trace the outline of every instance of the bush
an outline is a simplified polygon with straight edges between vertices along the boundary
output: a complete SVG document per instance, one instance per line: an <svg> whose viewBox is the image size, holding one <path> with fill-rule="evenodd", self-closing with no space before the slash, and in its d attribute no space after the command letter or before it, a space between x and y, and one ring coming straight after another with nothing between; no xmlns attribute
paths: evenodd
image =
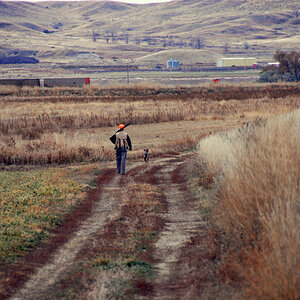
<svg viewBox="0 0 300 300"><path fill-rule="evenodd" d="M262 82L269 82L274 83L272 82L277 82L281 79L280 78L277 67L271 66L269 67L267 67L261 72L259 81Z"/></svg>
<svg viewBox="0 0 300 300"><path fill-rule="evenodd" d="M300 52L293 51L288 53L281 51L277 51L275 55L274 54L274 59L280 63L278 68L274 66L269 66L265 67L261 73L259 82L274 82L281 81L296 82L300 81Z"/></svg>

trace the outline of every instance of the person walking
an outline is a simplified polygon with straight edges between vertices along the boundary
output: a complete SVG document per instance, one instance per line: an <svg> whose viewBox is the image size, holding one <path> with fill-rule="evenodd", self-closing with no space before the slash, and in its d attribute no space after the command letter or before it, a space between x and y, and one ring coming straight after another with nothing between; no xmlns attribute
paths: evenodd
<svg viewBox="0 0 300 300"><path fill-rule="evenodd" d="M131 141L129 136L124 130L125 125L123 124L119 124L119 129L110 139L113 144L114 142L116 153L117 173L120 174L124 175L125 173L126 161L127 153L127 149L132 150L132 146Z"/></svg>
<svg viewBox="0 0 300 300"><path fill-rule="evenodd" d="M147 162L148 162L149 158L149 150L148 149L144 149L144 161Z"/></svg>

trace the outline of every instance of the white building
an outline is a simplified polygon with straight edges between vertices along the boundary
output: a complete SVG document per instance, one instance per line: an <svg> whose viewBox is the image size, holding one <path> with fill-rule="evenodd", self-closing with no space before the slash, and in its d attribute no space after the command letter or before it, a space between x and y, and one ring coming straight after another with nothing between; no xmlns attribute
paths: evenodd
<svg viewBox="0 0 300 300"><path fill-rule="evenodd" d="M257 61L256 58L250 57L247 57L243 58L220 58L217 62L217 67L235 67L233 66L240 67L247 66L249 66L247 67L256 65Z"/></svg>

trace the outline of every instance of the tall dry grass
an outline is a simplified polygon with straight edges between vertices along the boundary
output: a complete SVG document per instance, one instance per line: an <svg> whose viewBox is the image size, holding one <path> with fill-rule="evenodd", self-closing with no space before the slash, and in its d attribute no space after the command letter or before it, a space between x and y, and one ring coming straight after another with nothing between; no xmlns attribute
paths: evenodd
<svg viewBox="0 0 300 300"><path fill-rule="evenodd" d="M267 120L260 120L255 123L238 130L223 133L203 139L199 144L199 151L200 159L205 161L209 170L215 174L215 183L219 191L218 198L213 210L213 221L222 234L223 253L220 274L224 279L234 282L242 282L245 293L251 299L299 299L300 295L300 121L300 109L295 111Z"/></svg>
<svg viewBox="0 0 300 300"><path fill-rule="evenodd" d="M130 122L134 125L153 124L169 122L206 120L210 121L234 118L238 120L248 120L257 114L270 115L291 110L300 106L298 99L294 94L299 92L297 86L282 86L278 85L270 90L281 91L279 94L289 93L294 95L282 98L270 98L263 95L261 86L253 86L248 89L255 91L253 95L260 96L257 99L218 101L224 91L224 97L242 97L245 87L240 86L236 87L222 86L191 89L181 88L163 88L137 87L116 89L82 88L56 88L52 89L26 88L11 90L12 95L4 96L10 91L4 89L0 98L0 163L9 164L26 164L65 163L83 161L93 161L101 159L111 159L112 155L106 146L111 130L107 129L118 124ZM184 145L191 143L183 141L177 141L174 136L172 141L164 142L165 148L188 148ZM185 133L185 138L194 138L195 136ZM163 147L154 150L158 153L164 151ZM103 137L102 131L107 131L107 136Z"/></svg>
<svg viewBox="0 0 300 300"><path fill-rule="evenodd" d="M11 102L5 104L0 111L0 133L7 135L21 135L25 139L32 139L37 138L42 134L46 132L59 132L63 129L71 129L73 130L114 126L122 120L134 124L146 124L187 120L199 120L207 118L222 118L235 115L242 116L248 113L258 112L271 114L285 111L289 111L300 106L300 103L296 97L291 97L276 99L266 97L261 99L251 99L240 101L235 100L215 102L192 98L188 100L157 100L137 101L133 103L124 102L124 101L108 103L104 102L68 102L56 104L45 102L31 102L29 99L27 103Z"/></svg>
<svg viewBox="0 0 300 300"><path fill-rule="evenodd" d="M265 97L280 98L293 95L298 97L300 93L299 85L295 83L256 84L252 83L234 85L222 83L217 85L207 84L197 87L166 87L153 84L101 87L92 86L80 87L56 87L52 88L28 87L0 86L0 96L4 102L14 101L25 102L28 96L34 101L41 101L42 97L46 101L55 103L68 101L69 102L83 101L88 102L97 100L112 101L124 100L129 101L149 100L155 97L160 100L163 99L186 99L195 98L207 100L217 101L234 99L239 100L245 100L250 98L257 99Z"/></svg>
<svg viewBox="0 0 300 300"><path fill-rule="evenodd" d="M97 161L110 160L114 157L113 152L103 146L103 141L100 137L87 133L84 135L79 135L75 132L64 132L61 134L54 133L40 136L38 139L26 140L22 139L22 137L4 137L2 136L0 144L0 163L7 165L23 165L66 164L78 162L93 162Z"/></svg>

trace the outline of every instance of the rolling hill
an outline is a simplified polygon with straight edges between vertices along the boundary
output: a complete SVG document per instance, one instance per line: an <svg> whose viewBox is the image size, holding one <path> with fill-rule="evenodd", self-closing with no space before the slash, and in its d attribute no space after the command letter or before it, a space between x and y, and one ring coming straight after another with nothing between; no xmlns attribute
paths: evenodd
<svg viewBox="0 0 300 300"><path fill-rule="evenodd" d="M274 0L177 0L167 3L140 5L103 1L35 2L36 3L0 1L0 55L4 56L25 51L32 51L41 62L84 63L108 64L128 62L132 63L161 64L166 58L177 54L182 61L194 63L196 57L191 53L197 49L204 49L208 51L205 61L213 61L221 55L239 56L243 54L252 55L263 58L271 57L276 49L283 49L290 50L299 48L300 36L300 5L298 0L288 0L284 1Z"/></svg>

